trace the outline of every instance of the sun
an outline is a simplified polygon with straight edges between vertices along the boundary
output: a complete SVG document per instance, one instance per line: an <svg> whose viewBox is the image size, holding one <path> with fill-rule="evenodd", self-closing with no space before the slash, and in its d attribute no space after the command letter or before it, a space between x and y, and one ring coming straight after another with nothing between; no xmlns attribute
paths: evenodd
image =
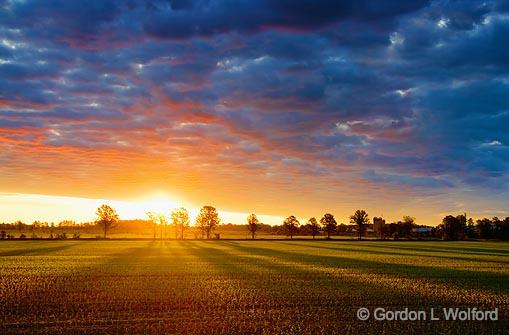
<svg viewBox="0 0 509 335"><path fill-rule="evenodd" d="M146 212L153 212L161 214L167 214L171 212L175 208L179 207L179 202L175 198L170 196L166 194L154 194L156 195L151 195L144 198L139 202L140 204Z"/></svg>

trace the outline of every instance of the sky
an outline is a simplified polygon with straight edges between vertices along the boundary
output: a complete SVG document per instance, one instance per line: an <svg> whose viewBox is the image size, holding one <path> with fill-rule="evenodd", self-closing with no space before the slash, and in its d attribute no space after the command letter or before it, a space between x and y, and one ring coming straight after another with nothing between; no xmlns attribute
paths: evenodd
<svg viewBox="0 0 509 335"><path fill-rule="evenodd" d="M371 217L383 215L388 220L399 220L404 214L416 217L419 224L437 225L446 214L466 213L472 217L509 215L509 0L498 1L244 0L65 1L0 0L0 221L25 220L94 219L93 205L104 200L125 209L122 204L183 203L193 209L208 204L234 215L226 220L236 220L249 213L262 214L270 224L290 215L306 218L332 212L343 223L356 209L366 209ZM125 218L143 215L126 209Z"/></svg>

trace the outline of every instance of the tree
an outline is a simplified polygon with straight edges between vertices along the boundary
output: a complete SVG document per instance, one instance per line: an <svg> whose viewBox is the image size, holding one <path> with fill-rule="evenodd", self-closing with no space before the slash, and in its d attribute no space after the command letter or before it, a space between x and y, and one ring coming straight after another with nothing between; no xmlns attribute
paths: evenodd
<svg viewBox="0 0 509 335"><path fill-rule="evenodd" d="M476 221L477 223L477 228L479 233L479 237L482 239L489 239L493 237L493 230L494 232L493 226L491 220L487 218L483 218Z"/></svg>
<svg viewBox="0 0 509 335"><path fill-rule="evenodd" d="M363 210L356 210L356 212L350 218L350 222L357 225L358 227L358 239L361 240L364 232L365 227L364 225L369 223L369 220L367 212Z"/></svg>
<svg viewBox="0 0 509 335"><path fill-rule="evenodd" d="M509 239L509 217L507 217L502 221L499 233L499 238L505 239Z"/></svg>
<svg viewBox="0 0 509 335"><path fill-rule="evenodd" d="M300 224L296 217L292 215L286 218L283 223L284 228L287 234L288 237L289 235L292 240L293 238L293 237L298 230L298 228Z"/></svg>
<svg viewBox="0 0 509 335"><path fill-rule="evenodd" d="M259 221L256 215L254 214L250 214L247 218L247 227L250 232L251 232L252 238L253 239L255 239L255 234L258 229L259 229L260 225Z"/></svg>
<svg viewBox="0 0 509 335"><path fill-rule="evenodd" d="M400 232L402 237L410 238L412 233L412 229L414 228L416 222L414 217L408 216L403 216L403 220L401 223Z"/></svg>
<svg viewBox="0 0 509 335"><path fill-rule="evenodd" d="M117 213L114 209L109 206L105 204L103 204L97 209L96 213L97 217L96 224L99 226L103 228L104 234L104 238L106 238L107 231L111 228L112 228L118 223L119 219L119 217Z"/></svg>
<svg viewBox="0 0 509 335"><path fill-rule="evenodd" d="M209 206L203 206L200 211L196 219L196 224L202 232L202 238L205 233L208 240L210 239L210 235L217 225L219 225L220 221L216 208Z"/></svg>
<svg viewBox="0 0 509 335"><path fill-rule="evenodd" d="M321 227L315 217L313 217L308 220L306 225L310 232L311 232L313 239L315 239L315 237L320 231Z"/></svg>
<svg viewBox="0 0 509 335"><path fill-rule="evenodd" d="M403 216L403 223L411 226L415 225L416 220L415 217L407 216Z"/></svg>
<svg viewBox="0 0 509 335"><path fill-rule="evenodd" d="M22 232L25 225L21 220L19 220L14 223L14 224L17 229L20 233Z"/></svg>
<svg viewBox="0 0 509 335"><path fill-rule="evenodd" d="M465 234L466 225L466 221L464 215L459 215L456 217L449 215L444 218L442 222L443 238L446 240L456 240L463 239Z"/></svg>
<svg viewBox="0 0 509 335"><path fill-rule="evenodd" d="M337 233L340 234L344 234L348 232L348 226L346 224L342 223L340 223L337 227Z"/></svg>
<svg viewBox="0 0 509 335"><path fill-rule="evenodd" d="M180 238L184 240L184 232L185 228L189 227L190 223L188 212L185 208L177 208L179 209L174 209L171 214L172 223L175 227L176 237L177 239L180 232Z"/></svg>
<svg viewBox="0 0 509 335"><path fill-rule="evenodd" d="M160 227L160 231L161 235L160 236L162 241L163 239L163 234L165 239L167 235L166 230L168 221L167 220L166 216L163 214L158 214L157 218L158 218L159 223Z"/></svg>
<svg viewBox="0 0 509 335"><path fill-rule="evenodd" d="M473 219L471 218L470 217L467 221L467 225L465 233L468 238L475 238L478 236Z"/></svg>
<svg viewBox="0 0 509 335"><path fill-rule="evenodd" d="M486 218L480 219L476 221L476 229L478 233L479 238L484 239L509 239L509 216L502 220L497 217L495 217L491 219ZM470 225L466 228L472 229Z"/></svg>
<svg viewBox="0 0 509 335"><path fill-rule="evenodd" d="M156 235L157 227L158 217L156 213L154 212L147 212L147 216L149 219L151 223L152 221L153 227L153 237L154 241L156 239Z"/></svg>
<svg viewBox="0 0 509 335"><path fill-rule="evenodd" d="M493 217L492 219L492 223L494 232L494 237L497 238L501 238L503 227L503 221L501 220L497 217Z"/></svg>
<svg viewBox="0 0 509 335"><path fill-rule="evenodd" d="M335 232L335 231L337 227L337 223L333 215L329 213L327 213L319 220L322 225L324 231L327 232L327 239L330 239L330 235Z"/></svg>

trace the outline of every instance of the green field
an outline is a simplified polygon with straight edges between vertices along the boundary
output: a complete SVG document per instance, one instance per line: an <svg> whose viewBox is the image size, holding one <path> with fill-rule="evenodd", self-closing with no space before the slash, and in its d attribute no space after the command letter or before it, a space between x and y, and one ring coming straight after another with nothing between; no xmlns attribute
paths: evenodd
<svg viewBox="0 0 509 335"><path fill-rule="evenodd" d="M101 333L264 334L407 333L500 333L508 329L509 285L509 243L495 242L397 242L257 241L79 241L0 241L0 333ZM499 321L395 321L357 320L356 313L360 307L400 310L406 307L410 310L439 310L443 307L476 307L480 309L499 309Z"/></svg>

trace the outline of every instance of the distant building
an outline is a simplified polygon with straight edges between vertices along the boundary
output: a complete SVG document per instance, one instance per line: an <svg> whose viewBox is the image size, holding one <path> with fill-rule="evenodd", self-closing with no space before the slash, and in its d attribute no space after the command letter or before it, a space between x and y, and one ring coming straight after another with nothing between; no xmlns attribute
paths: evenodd
<svg viewBox="0 0 509 335"><path fill-rule="evenodd" d="M373 220L373 227L374 233L378 236L383 237L383 228L385 225L385 220L381 217L374 217Z"/></svg>
<svg viewBox="0 0 509 335"><path fill-rule="evenodd" d="M419 228L414 228L413 227L412 232L419 234L427 234L431 233L432 229L431 227L417 227Z"/></svg>

